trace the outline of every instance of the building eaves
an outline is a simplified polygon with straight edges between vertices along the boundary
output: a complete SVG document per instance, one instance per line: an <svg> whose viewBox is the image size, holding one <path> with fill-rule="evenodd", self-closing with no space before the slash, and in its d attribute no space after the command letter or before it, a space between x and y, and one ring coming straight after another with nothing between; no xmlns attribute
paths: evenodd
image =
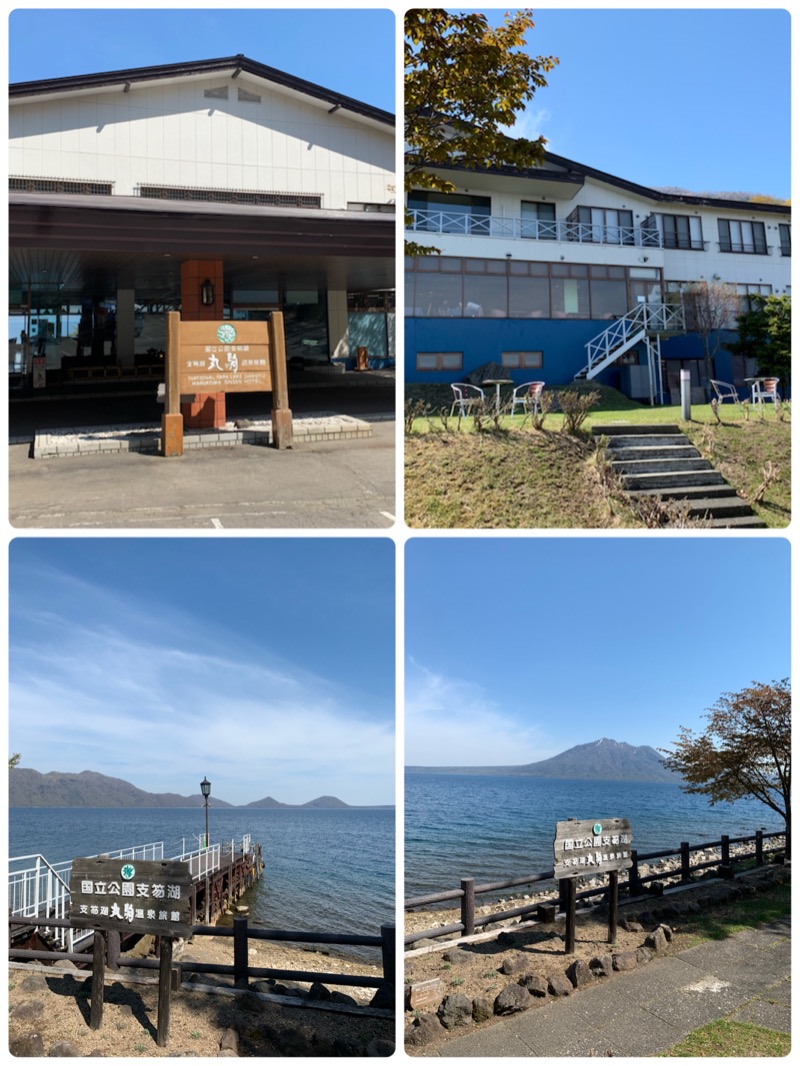
<svg viewBox="0 0 800 1066"><path fill-rule="evenodd" d="M395 126L395 117L391 113L247 58L243 54L232 57L146 67L92 74L14 83L9 86L9 101L45 95L131 85L146 82L238 71L331 105L330 110L345 110L391 127Z"/></svg>
<svg viewBox="0 0 800 1066"><path fill-rule="evenodd" d="M566 168L569 173L582 174L604 183L624 189L660 203L686 203L687 205L755 211L777 214L789 214L791 210L790 205L765 203L684 193L675 193L652 189L557 155L547 151L544 158L558 166Z"/></svg>

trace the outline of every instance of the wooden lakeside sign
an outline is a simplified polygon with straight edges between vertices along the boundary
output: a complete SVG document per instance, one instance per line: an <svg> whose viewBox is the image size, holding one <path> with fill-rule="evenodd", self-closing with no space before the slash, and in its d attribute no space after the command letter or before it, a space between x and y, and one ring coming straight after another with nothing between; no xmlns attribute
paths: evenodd
<svg viewBox="0 0 800 1066"><path fill-rule="evenodd" d="M608 943L615 943L617 933L619 872L633 866L632 854L633 832L629 821L623 817L598 820L569 820L557 823L554 845L554 877L565 883L564 904L566 913L565 954L570 955L575 953L576 905L576 886L579 878L608 873Z"/></svg>
<svg viewBox="0 0 800 1066"><path fill-rule="evenodd" d="M146 861L100 858L78 858L73 861L70 879L70 922L73 926L94 929L92 971L90 1027L94 1030L102 1028L104 1006L105 960L108 932L152 934L159 937L160 946L156 1043L160 1047L167 1046L170 1024L172 963L174 937L191 937L191 871L188 863L173 861Z"/></svg>
<svg viewBox="0 0 800 1066"><path fill-rule="evenodd" d="M632 829L629 820L622 818L578 821L574 819L556 823L556 834L554 844L554 873L556 878L589 876L627 869L632 865L631 850L633 839Z"/></svg>
<svg viewBox="0 0 800 1066"><path fill-rule="evenodd" d="M188 864L175 861L147 861L95 858L78 858L73 861L70 882L70 923L77 927L169 937L189 937L191 933L191 872Z"/></svg>
<svg viewBox="0 0 800 1066"><path fill-rule="evenodd" d="M183 418L180 412L181 397L200 393L271 392L273 400L271 417L273 445L278 448L289 448L292 443L292 417L289 409L283 313L272 311L269 322L228 320L218 321L182 321L179 312L168 312L165 377L165 411L162 417L162 456L183 455Z"/></svg>

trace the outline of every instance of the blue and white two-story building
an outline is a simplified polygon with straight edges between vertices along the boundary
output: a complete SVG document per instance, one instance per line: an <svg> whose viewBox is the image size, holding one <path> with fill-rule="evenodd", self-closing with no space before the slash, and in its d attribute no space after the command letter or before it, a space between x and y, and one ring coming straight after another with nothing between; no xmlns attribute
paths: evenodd
<svg viewBox="0 0 800 1066"><path fill-rule="evenodd" d="M790 207L786 204L657 191L547 152L541 166L523 172L507 168L481 172L452 169L436 171L457 187L452 194L413 189L407 197L407 238L441 253L407 259L405 286L406 381L413 382L456 382L488 362L499 364L516 384L535 379L557 386L587 376L643 401L677 402L681 368L690 370L693 389L702 390L705 382L702 338L686 331L679 294L686 285L697 281L735 286L743 312L754 295L790 294ZM754 368L724 349L724 341L715 358L714 376L741 386Z"/></svg>

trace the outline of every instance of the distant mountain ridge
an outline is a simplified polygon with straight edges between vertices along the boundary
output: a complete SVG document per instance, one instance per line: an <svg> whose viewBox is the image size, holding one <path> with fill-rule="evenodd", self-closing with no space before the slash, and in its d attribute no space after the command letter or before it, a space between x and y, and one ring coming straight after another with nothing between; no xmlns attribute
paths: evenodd
<svg viewBox="0 0 800 1066"><path fill-rule="evenodd" d="M17 767L9 772L9 807L129 807L136 808L203 807L204 799L201 794L185 796L174 793L149 793L121 779L111 777L92 771L73 773L50 772L44 774L34 769ZM243 805L248 808L315 809L360 809L331 796L322 796L302 804L286 804L269 797ZM209 799L209 807L228 808L236 806L212 795Z"/></svg>
<svg viewBox="0 0 800 1066"><path fill-rule="evenodd" d="M653 748L647 745L637 746L605 738L596 741L579 745L546 760L517 766L451 767L407 766L405 772L418 773L504 775L522 775L547 778L560 778L581 780L658 781L680 781L679 776L665 767L663 757Z"/></svg>

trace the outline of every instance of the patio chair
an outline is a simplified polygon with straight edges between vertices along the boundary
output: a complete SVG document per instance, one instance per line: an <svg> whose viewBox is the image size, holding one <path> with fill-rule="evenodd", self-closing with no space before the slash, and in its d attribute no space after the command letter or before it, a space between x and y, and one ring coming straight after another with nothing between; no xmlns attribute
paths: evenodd
<svg viewBox="0 0 800 1066"><path fill-rule="evenodd" d="M740 402L738 393L734 385L719 380L709 379L711 385L717 399L721 404L728 398L738 405Z"/></svg>
<svg viewBox="0 0 800 1066"><path fill-rule="evenodd" d="M484 403L485 399L485 394L484 390L477 386L466 383L450 384L454 397L450 412L452 416L457 406L459 409L460 417L466 417L469 410Z"/></svg>
<svg viewBox="0 0 800 1066"><path fill-rule="evenodd" d="M765 401L772 401L774 404L780 400L778 393L779 378L764 378L755 380L752 386L752 399L753 403L762 403Z"/></svg>
<svg viewBox="0 0 800 1066"><path fill-rule="evenodd" d="M515 414L515 407L519 405L524 410L531 410L534 414L539 412L539 402L545 382L537 381L535 382L529 382L516 387L513 391L511 403L511 415Z"/></svg>

